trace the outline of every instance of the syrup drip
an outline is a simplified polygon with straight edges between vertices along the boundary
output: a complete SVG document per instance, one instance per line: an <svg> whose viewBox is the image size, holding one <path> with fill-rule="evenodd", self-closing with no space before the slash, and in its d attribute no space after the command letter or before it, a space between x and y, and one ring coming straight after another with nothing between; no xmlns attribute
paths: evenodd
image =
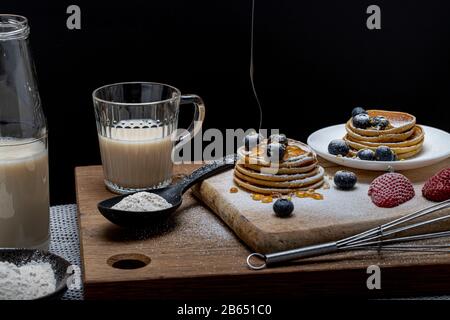
<svg viewBox="0 0 450 320"><path fill-rule="evenodd" d="M288 145L286 149L286 151L284 155L283 160L288 160L291 158L297 157L306 153L305 151L297 146L293 145Z"/></svg>
<svg viewBox="0 0 450 320"><path fill-rule="evenodd" d="M231 193L237 193L238 192L238 188L234 187L231 187L229 191Z"/></svg>
<svg viewBox="0 0 450 320"><path fill-rule="evenodd" d="M323 200L324 196L313 189L311 189L307 191L298 191L293 194L288 196L287 199L292 200L292 195L294 195L299 198L309 198L317 200ZM251 194L251 198L255 201L260 201L263 203L271 203L273 202L273 198L277 198L282 196L277 194L272 195L256 194Z"/></svg>
<svg viewBox="0 0 450 320"><path fill-rule="evenodd" d="M296 196L299 198L311 198L317 200L323 200L324 198L322 194L315 192L315 190L313 189L311 189L307 191L298 191L296 192Z"/></svg>
<svg viewBox="0 0 450 320"><path fill-rule="evenodd" d="M292 158L293 158L297 157L306 153L306 151L299 147L295 145L289 145L286 147L286 151L283 157L283 160L286 161ZM250 152L250 157L261 157L265 156L266 152L266 143L262 143L257 146L253 147Z"/></svg>
<svg viewBox="0 0 450 320"><path fill-rule="evenodd" d="M269 203L273 202L274 195L255 194L254 194L251 194L252 199L256 201L261 201L263 203Z"/></svg>
<svg viewBox="0 0 450 320"><path fill-rule="evenodd" d="M251 149L250 156L259 157L264 156L266 153L266 144L260 144Z"/></svg>

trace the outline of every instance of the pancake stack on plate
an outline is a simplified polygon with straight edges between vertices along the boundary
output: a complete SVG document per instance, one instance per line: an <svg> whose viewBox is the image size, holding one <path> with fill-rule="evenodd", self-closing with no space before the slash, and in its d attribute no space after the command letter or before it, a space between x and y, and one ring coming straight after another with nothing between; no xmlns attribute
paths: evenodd
<svg viewBox="0 0 450 320"><path fill-rule="evenodd" d="M367 112L370 117L382 116L389 121L389 126L385 129L368 128L366 129L356 128L353 124L351 118L346 124L346 129L347 133L343 138L351 148L350 152L350 156L355 156L358 151L362 149L370 149L375 151L378 146L388 146L397 156L398 160L405 159L412 157L419 153L422 148L424 140L424 132L422 128L416 124L416 118L410 114L401 112L377 110L368 110Z"/></svg>
<svg viewBox="0 0 450 320"><path fill-rule="evenodd" d="M315 189L320 188L324 182L324 169L318 164L316 154L305 144L288 138L286 150L281 160L277 162L270 161L266 154L267 146L267 139L247 152L243 146L237 150L240 157L235 167L234 174L234 180L237 185L252 192L260 194L288 194L297 191Z"/></svg>

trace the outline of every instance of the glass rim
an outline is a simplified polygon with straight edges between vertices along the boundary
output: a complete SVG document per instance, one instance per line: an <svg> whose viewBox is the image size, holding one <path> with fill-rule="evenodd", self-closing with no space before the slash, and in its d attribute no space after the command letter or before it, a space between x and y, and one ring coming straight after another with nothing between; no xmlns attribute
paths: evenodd
<svg viewBox="0 0 450 320"><path fill-rule="evenodd" d="M14 143L0 144L0 148L7 147L19 146L31 144L45 139L48 138L48 132L45 132L43 135L38 138L17 138L18 141L28 139L33 139L25 142ZM0 142L2 139L2 137L0 137Z"/></svg>
<svg viewBox="0 0 450 320"><path fill-rule="evenodd" d="M119 82L105 85L98 88L93 91L92 96L94 101L112 105L125 106L140 106L153 105L171 102L175 101L181 97L181 91L175 87L167 84L156 82L129 81L131 82ZM122 102L110 101L100 98L96 96L100 90L116 86L128 85L129 84L152 85L157 85L169 88L176 92L176 96L162 100L157 101L141 102L134 102L136 103L128 102Z"/></svg>
<svg viewBox="0 0 450 320"><path fill-rule="evenodd" d="M12 14L0 14L0 40L9 40L22 39L26 38L29 34L29 29L28 19L24 16ZM1 28L9 27L13 30L7 31L2 31Z"/></svg>

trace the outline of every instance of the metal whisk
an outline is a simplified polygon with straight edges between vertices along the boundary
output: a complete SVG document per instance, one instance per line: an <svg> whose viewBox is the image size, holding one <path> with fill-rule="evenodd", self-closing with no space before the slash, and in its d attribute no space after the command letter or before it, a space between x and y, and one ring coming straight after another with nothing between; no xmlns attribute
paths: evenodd
<svg viewBox="0 0 450 320"><path fill-rule="evenodd" d="M446 231L420 234L415 235L394 237L400 233L435 223L450 219L450 214L443 215L439 217L432 218L428 220L412 223L412 221L450 207L450 199L407 215L374 228L338 241L319 244L270 254L252 253L247 258L247 263L250 268L254 270L259 270L278 263L342 251L364 249L362 250L395 251L434 252L445 252L450 253L450 243L442 245L424 244L403 244L403 242L431 239L450 236L450 230ZM256 265L252 263L252 257L258 257L264 261L261 265Z"/></svg>

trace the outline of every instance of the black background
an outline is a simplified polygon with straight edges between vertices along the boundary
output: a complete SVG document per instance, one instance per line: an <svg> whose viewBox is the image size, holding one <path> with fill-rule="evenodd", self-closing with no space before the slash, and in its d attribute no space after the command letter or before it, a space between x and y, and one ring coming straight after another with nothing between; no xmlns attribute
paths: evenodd
<svg viewBox="0 0 450 320"><path fill-rule="evenodd" d="M105 84L123 81L153 81L172 84L185 93L196 93L204 98L207 110L205 128L253 128L258 126L258 109L251 90L249 75L251 0L236 0L218 1L204 0L50 1L1 0L0 11L28 16L31 27L31 43L38 75L40 92L50 131L51 204L67 203L75 201L73 171L75 166L100 163L91 94L94 89ZM316 129L346 121L353 106L377 107L414 113L421 123L449 130L450 68L450 5L448 1L397 0L393 1L300 1L288 0L266 1L256 0L255 33L255 81L264 112L263 128L278 128L289 136L305 141L308 135ZM66 29L66 8L72 4L80 5L82 14L82 30ZM374 3L381 7L382 30L366 29L366 7ZM184 112L187 119L190 112Z"/></svg>

